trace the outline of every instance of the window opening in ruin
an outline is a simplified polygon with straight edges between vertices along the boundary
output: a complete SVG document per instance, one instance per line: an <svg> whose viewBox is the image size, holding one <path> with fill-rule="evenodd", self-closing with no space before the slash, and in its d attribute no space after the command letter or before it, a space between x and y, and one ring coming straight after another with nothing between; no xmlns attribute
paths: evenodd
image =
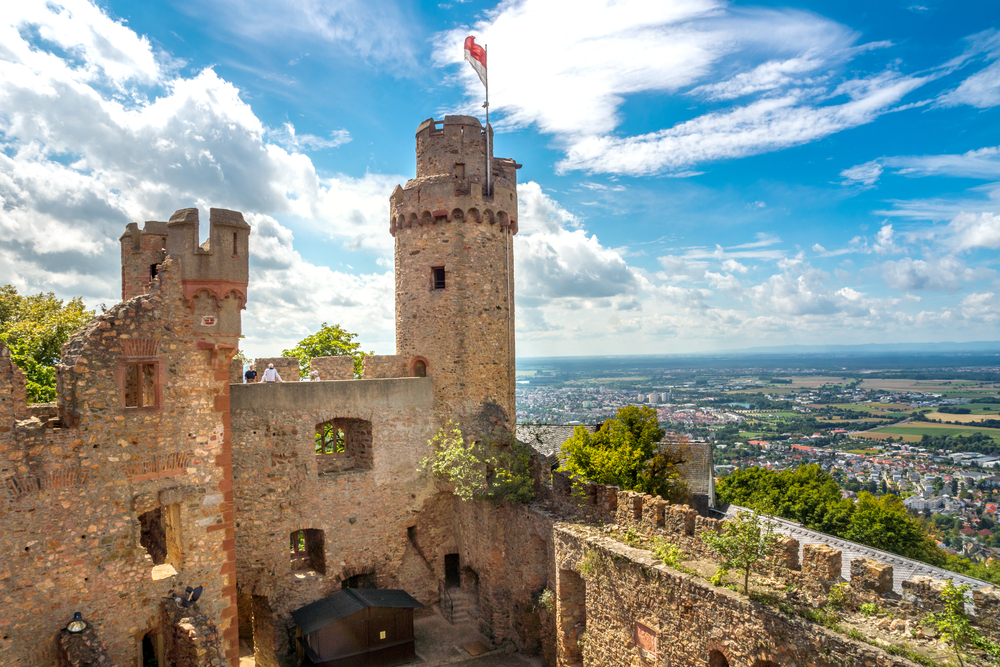
<svg viewBox="0 0 1000 667"><path fill-rule="evenodd" d="M160 663L159 658L161 651L159 646L161 643L158 629L148 631L142 638L140 647L141 655L141 660L140 667L159 667Z"/></svg>
<svg viewBox="0 0 1000 667"><path fill-rule="evenodd" d="M133 363L124 366L123 391L125 408L156 408L156 363Z"/></svg>
<svg viewBox="0 0 1000 667"><path fill-rule="evenodd" d="M160 565L166 563L167 551L167 543L165 523L163 519L162 508L158 507L139 516L141 526L140 543L146 550L155 565Z"/></svg>
<svg viewBox="0 0 1000 667"><path fill-rule="evenodd" d="M455 173L456 177L460 179L464 179L466 175L465 170L465 164L457 163L455 166Z"/></svg>
<svg viewBox="0 0 1000 667"><path fill-rule="evenodd" d="M233 234L233 247L232 252L233 256L237 256L238 252L237 251L237 234L235 231Z"/></svg>
<svg viewBox="0 0 1000 667"><path fill-rule="evenodd" d="M345 435L343 429L339 428L331 421L317 426L316 435L316 454L325 454L342 453L346 452L345 439Z"/></svg>
<svg viewBox="0 0 1000 667"><path fill-rule="evenodd" d="M426 363L422 360L418 360L414 362L413 371L413 377L427 377L427 368Z"/></svg>
<svg viewBox="0 0 1000 667"><path fill-rule="evenodd" d="M308 573L325 574L326 570L325 563L325 542L323 530L314 529L301 529L290 533L290 549L291 569L293 573Z"/></svg>
<svg viewBox="0 0 1000 667"><path fill-rule="evenodd" d="M444 555L445 583L447 587L454 588L458 588L461 584L461 578L460 555L456 553Z"/></svg>
<svg viewBox="0 0 1000 667"><path fill-rule="evenodd" d="M728 660L722 652L717 650L712 650L709 655L709 667L729 667L729 663Z"/></svg>
<svg viewBox="0 0 1000 667"><path fill-rule="evenodd" d="M357 574L347 578L342 581L342 588L367 589L377 589L377 575L375 571Z"/></svg>
<svg viewBox="0 0 1000 667"><path fill-rule="evenodd" d="M566 648L566 663L572 665L583 665L582 647L584 634L586 630L586 584L582 577L576 572L571 570L559 570L557 597L558 621L561 633L564 637L563 644Z"/></svg>
<svg viewBox="0 0 1000 667"><path fill-rule="evenodd" d="M140 524L140 545L144 548L154 564L152 579L159 580L177 574L177 569L181 564L180 529L180 504L173 504L168 506L158 507L137 516Z"/></svg>
<svg viewBox="0 0 1000 667"><path fill-rule="evenodd" d="M373 468L372 433L371 422L359 419L339 418L316 425L315 446L318 475L334 474L357 469L369 469Z"/></svg>
<svg viewBox="0 0 1000 667"><path fill-rule="evenodd" d="M150 265L150 280L155 279L157 275L157 269L158 265L154 263Z"/></svg>
<svg viewBox="0 0 1000 667"><path fill-rule="evenodd" d="M445 267L432 267L432 289L437 290L444 290L446 286Z"/></svg>

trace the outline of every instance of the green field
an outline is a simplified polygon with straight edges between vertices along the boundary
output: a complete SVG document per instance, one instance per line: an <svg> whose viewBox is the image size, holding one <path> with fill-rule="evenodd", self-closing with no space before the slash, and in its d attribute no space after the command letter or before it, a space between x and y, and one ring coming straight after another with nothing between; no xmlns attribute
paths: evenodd
<svg viewBox="0 0 1000 667"><path fill-rule="evenodd" d="M950 436L969 435L980 433L990 436L1000 442L1000 429L967 427L950 425L924 424L905 424L882 427L859 435L875 437L896 436L910 436L905 439L918 438L925 435L938 436L943 435Z"/></svg>

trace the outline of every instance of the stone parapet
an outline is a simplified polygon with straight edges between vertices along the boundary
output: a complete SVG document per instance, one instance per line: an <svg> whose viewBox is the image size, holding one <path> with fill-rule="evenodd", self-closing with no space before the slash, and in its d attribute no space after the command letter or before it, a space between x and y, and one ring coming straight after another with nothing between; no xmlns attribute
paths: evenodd
<svg viewBox="0 0 1000 667"><path fill-rule="evenodd" d="M300 379L300 363L298 359L291 357L278 357L274 358L259 358L255 359L255 369L258 375L257 381L262 383L264 372L270 364L273 364L283 382L298 382Z"/></svg>
<svg viewBox="0 0 1000 667"><path fill-rule="evenodd" d="M363 358L363 370L362 377L365 379L379 379L409 377L409 365L410 357L403 355L370 355Z"/></svg>
<svg viewBox="0 0 1000 667"><path fill-rule="evenodd" d="M333 380L349 380L354 379L354 360L352 356L344 355L345 356L315 357L310 360L310 374L315 371L319 373L319 379L322 381Z"/></svg>
<svg viewBox="0 0 1000 667"><path fill-rule="evenodd" d="M993 586L989 586L981 589L974 590L972 594L976 617L979 624L996 632L1000 630L1000 588Z"/></svg>

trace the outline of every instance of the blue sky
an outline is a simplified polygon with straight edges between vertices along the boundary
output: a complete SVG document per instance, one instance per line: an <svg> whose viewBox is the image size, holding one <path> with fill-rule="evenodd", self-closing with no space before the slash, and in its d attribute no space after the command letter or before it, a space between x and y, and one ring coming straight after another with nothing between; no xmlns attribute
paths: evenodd
<svg viewBox="0 0 1000 667"><path fill-rule="evenodd" d="M110 304L119 298L118 237L129 220L165 219L178 207L242 209L254 227L245 348L253 356L273 356L325 322L343 323L370 350L393 352L392 238L388 233L388 194L414 173L414 130L423 119L451 113L481 113L482 87L462 58L461 41L470 33L488 45L496 153L520 161L520 231L515 241L518 356L693 352L788 344L997 340L1000 325L1000 6L994 0L938 2L720 2L712 0L619 0L404 3L376 0L104 2L52 0L8 8L0 23L0 282Z"/></svg>

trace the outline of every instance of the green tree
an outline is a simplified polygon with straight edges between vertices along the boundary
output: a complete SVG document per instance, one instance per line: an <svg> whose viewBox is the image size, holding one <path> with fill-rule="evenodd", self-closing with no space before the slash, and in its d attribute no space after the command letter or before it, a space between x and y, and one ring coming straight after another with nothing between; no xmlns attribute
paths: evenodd
<svg viewBox="0 0 1000 667"><path fill-rule="evenodd" d="M877 497L863 491L859 496L848 526L839 536L846 539L911 558L931 562L940 561L942 555L896 495L889 495Z"/></svg>
<svg viewBox="0 0 1000 667"><path fill-rule="evenodd" d="M21 296L12 285L0 286L0 341L9 348L12 361L26 374L28 403L53 401L56 397L55 366L60 361L62 345L77 331L93 317L94 313L85 309L81 297L76 297L65 303L52 293Z"/></svg>
<svg viewBox="0 0 1000 667"><path fill-rule="evenodd" d="M707 532L702 534L702 540L719 555L722 570L737 570L743 573L744 594L748 594L749 577L752 569L771 553L779 538L775 531L775 524L754 511L739 511L737 516L724 522L721 532Z"/></svg>
<svg viewBox="0 0 1000 667"><path fill-rule="evenodd" d="M420 464L421 471L429 471L443 481L452 485L454 495L465 501L486 500L496 502L509 501L527 503L534 498L534 481L531 475L530 449L512 438L507 442L467 442L457 425L449 420L428 443L434 450L433 455L423 459Z"/></svg>
<svg viewBox="0 0 1000 667"><path fill-rule="evenodd" d="M966 605L969 601L966 594L971 588L966 583L956 587L952 581L948 579L939 597L944 604L944 610L932 616L933 621L941 635L941 639L949 644L955 652L960 665L964 667L962 653L966 646L978 638L978 634L972 626L969 618L965 610Z"/></svg>
<svg viewBox="0 0 1000 667"><path fill-rule="evenodd" d="M656 411L647 406L627 406L618 410L615 418L607 420L595 434L582 427L575 427L573 435L562 444L562 470L569 472L572 477L578 477L600 484L615 485L624 489L659 495L674 502L686 499L688 494L679 465L684 462L685 448L681 442L675 447L658 448L666 432L659 428Z"/></svg>
<svg viewBox="0 0 1000 667"><path fill-rule="evenodd" d="M304 338L293 348L282 351L281 356L297 358L300 363L300 376L305 377L310 373L310 360L316 357L339 356L352 356L354 365L354 376L359 379L362 375L363 358L375 353L362 351L360 344L354 341L358 334L348 332L339 325L328 325L325 321L321 326L319 331Z"/></svg>

